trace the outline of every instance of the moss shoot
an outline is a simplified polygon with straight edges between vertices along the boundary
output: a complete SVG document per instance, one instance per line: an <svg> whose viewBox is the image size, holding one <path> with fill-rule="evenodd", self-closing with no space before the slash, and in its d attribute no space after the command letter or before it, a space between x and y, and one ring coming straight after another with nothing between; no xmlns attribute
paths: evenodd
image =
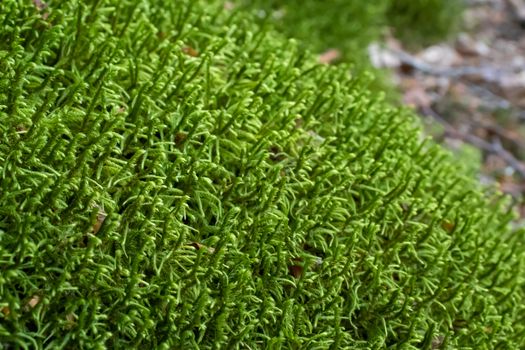
<svg viewBox="0 0 525 350"><path fill-rule="evenodd" d="M217 1L103 0L42 2L2 0L0 8L0 347L35 349L385 349L523 349L525 332L523 232L510 230L511 215L499 194L481 188L438 146L422 137L417 119L409 112L391 107L378 93L366 89L366 75L349 75L346 66L326 67L270 28L257 25L251 15Z"/></svg>

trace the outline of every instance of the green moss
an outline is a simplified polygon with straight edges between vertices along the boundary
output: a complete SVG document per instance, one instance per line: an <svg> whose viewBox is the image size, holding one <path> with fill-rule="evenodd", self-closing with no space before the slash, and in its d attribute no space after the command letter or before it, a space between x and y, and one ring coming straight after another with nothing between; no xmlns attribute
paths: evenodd
<svg viewBox="0 0 525 350"><path fill-rule="evenodd" d="M459 27L463 7L463 3L458 0L390 0L387 12L388 23L395 28L395 35L402 39L406 45L414 47L420 45L430 44L446 38L456 31Z"/></svg>
<svg viewBox="0 0 525 350"><path fill-rule="evenodd" d="M0 9L0 344L17 348L225 348L361 349L370 348L430 349L440 342L443 349L518 349L524 345L523 233L509 230L511 215L498 195L482 191L448 155L430 141L422 141L417 120L411 113L395 109L364 87L362 76L348 76L346 67L326 67L271 30L255 26L253 18L241 12L224 10L221 1L49 1L47 9L37 10L31 1L3 0Z"/></svg>
<svg viewBox="0 0 525 350"><path fill-rule="evenodd" d="M237 3L246 4L261 17L275 26L288 37L296 38L302 46L318 54L322 53L329 49L337 48L342 52L338 62L350 62L359 66L368 65L367 48L369 43L378 39L386 23L385 14L388 4L385 0L362 1L333 0L323 1L277 0L268 1L250 0L238 0Z"/></svg>
<svg viewBox="0 0 525 350"><path fill-rule="evenodd" d="M307 0L237 0L236 3L254 11L259 17L275 26L288 37L297 38L304 47L318 54L335 47L341 51L341 56L337 62L350 62L362 68L368 65L367 48L370 42L379 40L386 27L393 27L396 36L403 40L407 46L415 46L427 44L446 38L458 28L463 6L459 0L379 0L367 1L329 0L325 1Z"/></svg>
<svg viewBox="0 0 525 350"><path fill-rule="evenodd" d="M250 11L260 24L270 24L287 37L297 39L300 48L320 55L332 49L337 49L340 55L330 63L351 63L353 71L359 72L365 70L372 72L375 78L370 81L370 89L377 91L386 91L388 102L399 103L399 93L392 84L389 72L371 67L367 46L372 42L380 40L386 29L390 27L394 30L396 36L403 40L405 45L413 48L447 38L457 29L462 12L462 8L457 0L379 0L367 1L329 0L323 1L307 0L237 0L232 2L245 11Z"/></svg>

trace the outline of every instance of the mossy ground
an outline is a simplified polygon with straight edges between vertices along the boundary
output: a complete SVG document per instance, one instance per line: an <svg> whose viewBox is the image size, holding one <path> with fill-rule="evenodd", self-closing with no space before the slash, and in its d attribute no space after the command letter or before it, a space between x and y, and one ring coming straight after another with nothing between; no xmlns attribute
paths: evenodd
<svg viewBox="0 0 525 350"><path fill-rule="evenodd" d="M389 26L395 32L396 36L404 40L405 44L415 47L437 41L447 37L458 29L463 6L459 0L373 0L369 1L345 0L328 0L324 1L308 0L237 0L232 2L254 12L254 18L259 18L261 22L270 23L288 37L298 39L301 46L317 54L333 48L340 50L341 55L336 62L349 62L361 68L369 68L367 48L371 42L378 41Z"/></svg>
<svg viewBox="0 0 525 350"><path fill-rule="evenodd" d="M36 9L33 3L8 0L0 3L0 284L0 344L30 348L241 348L344 349L521 348L525 336L523 294L523 234L507 228L511 216L499 195L483 190L440 148L420 136L418 121L410 112L391 107L363 85L363 76L350 76L344 66L326 67L269 28L261 28L242 11L227 11L220 1L49 1L46 8Z"/></svg>
<svg viewBox="0 0 525 350"><path fill-rule="evenodd" d="M350 63L353 71L360 75L364 70L373 72L373 78L369 83L369 88L377 92L382 91L386 92L387 100L391 103L399 104L400 99L398 91L392 84L389 72L373 67L370 63L368 48L372 42L381 41L388 31L392 31L409 47L415 48L435 42L451 36L459 27L462 11L460 0L376 0L368 1L328 0L324 1L310 0L234 0L230 4L252 13L252 17L261 25L270 25L287 37L297 39L300 48L322 56L322 54L331 50L336 50L338 54L331 64Z"/></svg>

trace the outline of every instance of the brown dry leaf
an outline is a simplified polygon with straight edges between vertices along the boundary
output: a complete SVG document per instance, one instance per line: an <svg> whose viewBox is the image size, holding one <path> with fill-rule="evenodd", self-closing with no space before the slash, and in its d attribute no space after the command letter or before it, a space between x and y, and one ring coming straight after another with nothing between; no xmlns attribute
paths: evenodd
<svg viewBox="0 0 525 350"><path fill-rule="evenodd" d="M300 278L302 276L303 272L303 267L298 265L293 265L289 266L289 271L292 276L296 278Z"/></svg>
<svg viewBox="0 0 525 350"><path fill-rule="evenodd" d="M339 50L335 49L328 49L328 50L321 54L318 59L319 63L324 64L330 64L341 57L341 53Z"/></svg>
<svg viewBox="0 0 525 350"><path fill-rule="evenodd" d="M208 247L200 243L196 242L193 242L189 244L197 250L205 249L209 252L207 253L214 253L215 251L215 249L211 247Z"/></svg>
<svg viewBox="0 0 525 350"><path fill-rule="evenodd" d="M449 221L444 221L441 226L442 226L443 230L444 229L449 233L450 233L454 230L455 226L455 224Z"/></svg>
<svg viewBox="0 0 525 350"><path fill-rule="evenodd" d="M294 264L289 266L289 274L296 278L300 278L302 275L304 271L304 267L298 264L299 263L303 261L302 258L295 258L291 260L293 260Z"/></svg>
<svg viewBox="0 0 525 350"><path fill-rule="evenodd" d="M93 208L97 208L98 210L97 217L92 229L94 234L96 235L99 231L107 216L106 212L104 210L103 206L101 206L96 203L92 203L91 206Z"/></svg>
<svg viewBox="0 0 525 350"><path fill-rule="evenodd" d="M38 295L34 295L28 302L26 305L28 307L32 309L36 307L39 303L41 300L39 296Z"/></svg>
<svg viewBox="0 0 525 350"><path fill-rule="evenodd" d="M175 134L174 140L176 145L179 146L185 142L187 138L187 133L181 132L179 132Z"/></svg>
<svg viewBox="0 0 525 350"><path fill-rule="evenodd" d="M1 311L5 316L8 316L10 314L10 310L9 307L6 306L2 308Z"/></svg>
<svg viewBox="0 0 525 350"><path fill-rule="evenodd" d="M198 51L193 48L189 46L186 46L182 48L182 51L188 55L192 57L197 57L199 55Z"/></svg>
<svg viewBox="0 0 525 350"><path fill-rule="evenodd" d="M224 9L228 11L230 11L234 9L235 7L234 3L230 1L226 1L224 4Z"/></svg>
<svg viewBox="0 0 525 350"><path fill-rule="evenodd" d="M99 231L107 216L107 215L102 209L97 215L97 219L94 225L93 226L93 234L95 234L96 235Z"/></svg>

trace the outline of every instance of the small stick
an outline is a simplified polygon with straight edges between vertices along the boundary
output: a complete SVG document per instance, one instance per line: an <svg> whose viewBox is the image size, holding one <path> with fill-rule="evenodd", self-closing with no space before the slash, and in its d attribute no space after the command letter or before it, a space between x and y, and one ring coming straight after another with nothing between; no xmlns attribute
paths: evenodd
<svg viewBox="0 0 525 350"><path fill-rule="evenodd" d="M497 82L499 77L505 74L509 75L515 73L511 71L498 69L490 66L482 66L478 67L474 66L466 66L447 68L436 68L429 64L401 50L392 50L390 51L399 58L401 62L417 70L430 75L441 76L452 78L460 78L472 76L477 76L481 77L488 82Z"/></svg>

